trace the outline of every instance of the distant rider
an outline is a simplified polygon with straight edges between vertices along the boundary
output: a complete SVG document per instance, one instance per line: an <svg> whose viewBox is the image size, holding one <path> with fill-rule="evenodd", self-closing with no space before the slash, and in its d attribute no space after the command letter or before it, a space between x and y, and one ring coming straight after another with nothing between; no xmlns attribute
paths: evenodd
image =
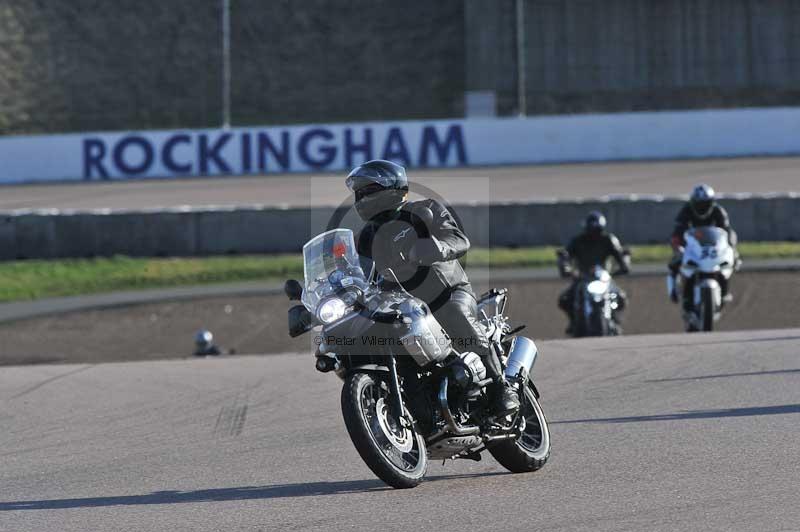
<svg viewBox="0 0 800 532"><path fill-rule="evenodd" d="M469 281L458 259L466 254L470 246L470 242L448 209L435 200L428 199L408 203L409 182L404 168L390 161L372 160L354 168L347 178L346 185L354 193L355 209L362 220L366 222L357 239L358 255L372 259L378 271L391 267L404 289L428 304L437 320L445 329L459 351L472 351L480 356L487 370L487 376L493 379L493 411L498 415L513 413L520 405L518 393L505 378L498 358L491 348L482 326L477 320L477 302ZM419 228L421 220L414 214L421 209L429 208L434 219L425 221L429 235ZM416 239L406 255L402 253L407 239Z"/></svg>
<svg viewBox="0 0 800 532"><path fill-rule="evenodd" d="M219 348L214 342L213 334L207 330L199 330L195 336L195 349L194 356L216 356L221 354L221 350Z"/></svg>
<svg viewBox="0 0 800 532"><path fill-rule="evenodd" d="M586 216L583 227L583 232L572 239L566 247L566 255L562 257L563 261L573 261L581 274L588 274L596 266L606 267L607 260L612 257L618 263L618 273L625 274L629 272L628 259L618 238L614 234L607 232L607 222L605 217L601 212L593 211ZM570 323L565 333L574 335L573 308L576 289L580 279L575 277L570 285L559 297L558 305L567 315ZM619 294L623 309L626 300L624 292L620 290Z"/></svg>
<svg viewBox="0 0 800 532"><path fill-rule="evenodd" d="M674 253L673 257L668 265L670 272L668 279L670 299L677 304L678 298L676 280L680 267L685 244L684 234L689 228L713 226L723 229L727 232L730 245L734 247L737 264L739 263L738 254L735 249L737 242L737 236L730 223L729 217L725 209L715 201L715 190L707 184L699 184L693 189L688 202L683 205L675 220L675 225L671 238L671 243ZM691 312L692 308L691 283L684 283L684 310ZM724 301L732 301L732 296L728 290L728 283L724 281L721 285Z"/></svg>

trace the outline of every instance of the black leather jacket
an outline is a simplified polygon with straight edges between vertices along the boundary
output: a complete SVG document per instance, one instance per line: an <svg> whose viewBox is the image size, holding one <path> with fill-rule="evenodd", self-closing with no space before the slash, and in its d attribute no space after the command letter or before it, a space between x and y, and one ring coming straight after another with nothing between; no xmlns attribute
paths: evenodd
<svg viewBox="0 0 800 532"><path fill-rule="evenodd" d="M472 291L467 277L458 259L466 254L470 246L470 242L449 210L435 200L428 199L405 204L395 216L376 222L369 222L361 230L357 239L357 248L360 255L373 260L377 271L391 267L402 286L413 295L431 304L447 299L451 291L456 288ZM412 214L420 206L428 207L433 212L433 220L427 228L419 217Z"/></svg>
<svg viewBox="0 0 800 532"><path fill-rule="evenodd" d="M733 243L735 233L733 233L728 214L724 208L718 204L713 205L711 213L707 217L703 218L698 217L694 212L689 203L686 203L679 212L675 220L675 226L672 234L673 238L677 238L682 240L684 232L691 227L696 227L713 226L721 228L728 232L729 238Z"/></svg>
<svg viewBox="0 0 800 532"><path fill-rule="evenodd" d="M603 233L598 236L593 236L583 233L571 239L565 250L576 263L577 267L581 273L587 273L596 265L606 267L606 262L609 257L613 257L617 262L619 266L622 270L628 270L623 255L624 251L620 242L616 236L610 233Z"/></svg>

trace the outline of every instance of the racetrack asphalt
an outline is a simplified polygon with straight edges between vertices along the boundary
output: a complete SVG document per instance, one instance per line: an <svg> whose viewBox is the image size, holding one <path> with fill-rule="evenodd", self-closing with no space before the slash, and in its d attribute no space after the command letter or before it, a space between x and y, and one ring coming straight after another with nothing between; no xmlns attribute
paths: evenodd
<svg viewBox="0 0 800 532"><path fill-rule="evenodd" d="M411 180L428 188L452 204L587 198L634 194L677 196L687 194L697 182L707 182L723 193L764 193L800 191L800 157L764 157L674 161L623 162L466 168L435 170L410 170ZM304 174L241 177L103 182L79 182L68 184L7 185L0 188L0 211L19 209L151 209L182 206L283 205L303 207L340 204L349 200L343 173L315 175Z"/></svg>
<svg viewBox="0 0 800 532"><path fill-rule="evenodd" d="M315 372L310 355L282 355L84 365L45 365L3 368L0 374L1 431L0 436L0 529L11 531L387 530L714 531L796 531L800 518L797 490L800 467L797 442L800 437L800 367L797 356L800 329L705 334L646 336L541 342L535 375L551 425L553 449L550 461L539 473L509 475L492 459L430 464L429 480L414 490L388 490L362 463L344 429L339 406L339 379Z"/></svg>

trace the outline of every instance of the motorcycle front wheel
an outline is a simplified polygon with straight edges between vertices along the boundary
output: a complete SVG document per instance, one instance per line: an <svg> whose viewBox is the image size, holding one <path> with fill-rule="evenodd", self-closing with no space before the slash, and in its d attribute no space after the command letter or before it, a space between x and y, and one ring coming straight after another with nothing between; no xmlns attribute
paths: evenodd
<svg viewBox="0 0 800 532"><path fill-rule="evenodd" d="M489 447L489 452L503 467L514 473L520 473L536 471L545 465L549 458L551 449L549 428L543 411L530 385L526 385L520 413L525 417L525 427L520 437L516 440L509 440L501 442Z"/></svg>
<svg viewBox="0 0 800 532"><path fill-rule="evenodd" d="M600 336L602 337L610 335L610 328L608 322L602 313L602 309L596 308L588 318L587 316L587 332L586 336Z"/></svg>
<svg viewBox="0 0 800 532"><path fill-rule="evenodd" d="M708 332L712 331L714 322L713 318L714 312L713 294L710 288L703 288L701 295L701 309L700 316L702 323L702 330Z"/></svg>
<svg viewBox="0 0 800 532"><path fill-rule="evenodd" d="M416 487L423 479L428 466L427 453L424 438L415 432L412 427L404 426L392 412L389 387L388 383L375 374L356 372L347 376L342 390L341 403L343 416L347 430L356 449L370 470L389 486L402 489Z"/></svg>

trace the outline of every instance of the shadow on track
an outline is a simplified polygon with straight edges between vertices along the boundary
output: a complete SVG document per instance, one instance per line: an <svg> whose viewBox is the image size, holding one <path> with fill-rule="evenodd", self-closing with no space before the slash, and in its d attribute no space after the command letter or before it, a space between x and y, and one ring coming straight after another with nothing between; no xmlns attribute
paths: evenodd
<svg viewBox="0 0 800 532"><path fill-rule="evenodd" d="M645 380L644 382L654 383L661 382L686 381L711 379L737 377L748 376L776 375L783 374L791 374L800 373L800 369L787 369L783 370L770 370L747 372L720 374L685 377L670 378Z"/></svg>
<svg viewBox="0 0 800 532"><path fill-rule="evenodd" d="M756 338L738 340L717 340L711 339L707 341L703 341L703 337L705 333L690 333L681 338L691 339L691 342L682 343L637 345L621 348L617 346L606 348L596 348L592 350L597 352L612 351L630 351L650 349L671 348L678 346L694 346L717 345L732 344L755 343L768 342L791 341L800 340L800 336L783 336ZM634 337L637 335L630 335Z"/></svg>
<svg viewBox="0 0 800 532"><path fill-rule="evenodd" d="M393 490L377 479L365 480L329 482L319 482L210 489L190 491L161 491L140 495L77 498L0 502L0 512L7 511L65 509L81 508L191 503L214 502L314 496L337 495L389 491ZM446 475L427 478L426 482L484 477L510 474L506 472L486 472L482 473Z"/></svg>
<svg viewBox="0 0 800 532"><path fill-rule="evenodd" d="M783 405L727 409L692 411L670 414L651 415L609 418L602 418L556 421L550 421L550 424L612 423L633 423L640 422L663 421L721 418L787 414L795 414L800 413L800 404Z"/></svg>

